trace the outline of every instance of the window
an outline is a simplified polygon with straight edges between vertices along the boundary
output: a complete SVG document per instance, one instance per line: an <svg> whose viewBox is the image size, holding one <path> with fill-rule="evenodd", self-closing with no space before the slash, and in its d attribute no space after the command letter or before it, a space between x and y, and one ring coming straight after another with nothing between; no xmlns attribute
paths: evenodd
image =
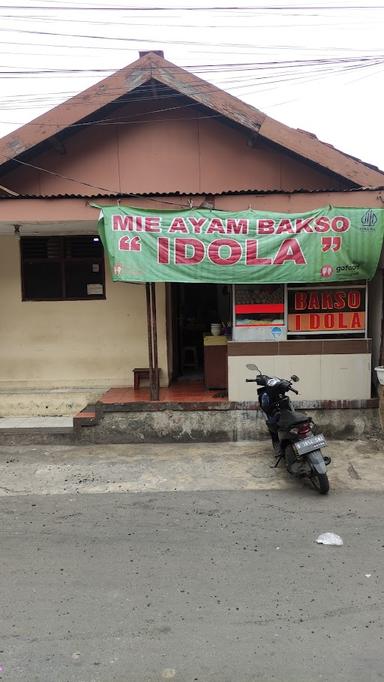
<svg viewBox="0 0 384 682"><path fill-rule="evenodd" d="M23 237L20 241L21 256L22 300L26 301L37 300L76 300L105 299L104 255L102 243L98 237L90 235L76 236Z"/></svg>

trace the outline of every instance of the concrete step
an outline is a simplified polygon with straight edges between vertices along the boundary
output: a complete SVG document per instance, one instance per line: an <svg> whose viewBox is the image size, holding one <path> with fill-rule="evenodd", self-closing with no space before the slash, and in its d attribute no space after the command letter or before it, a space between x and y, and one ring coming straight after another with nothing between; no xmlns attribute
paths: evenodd
<svg viewBox="0 0 384 682"><path fill-rule="evenodd" d="M97 424L98 420L94 406L88 406L78 413L73 417L73 424L74 428L85 426L93 426Z"/></svg>
<svg viewBox="0 0 384 682"><path fill-rule="evenodd" d="M21 432L25 433L28 430L43 430L46 432L58 432L67 433L73 430L73 417L69 416L59 417L4 417L0 418L0 432L12 430L14 432Z"/></svg>
<svg viewBox="0 0 384 682"><path fill-rule="evenodd" d="M74 439L73 416L55 417L23 417L0 417L0 442L2 445L45 444L67 444L72 443Z"/></svg>

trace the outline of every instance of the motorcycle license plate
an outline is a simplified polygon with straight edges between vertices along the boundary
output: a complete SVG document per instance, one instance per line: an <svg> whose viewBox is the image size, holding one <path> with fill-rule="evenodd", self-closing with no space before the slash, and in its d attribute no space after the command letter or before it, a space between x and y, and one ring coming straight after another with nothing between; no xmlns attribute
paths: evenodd
<svg viewBox="0 0 384 682"><path fill-rule="evenodd" d="M295 442L294 446L298 455L303 455L318 449L325 447L327 445L325 437L321 434L311 436L299 441Z"/></svg>

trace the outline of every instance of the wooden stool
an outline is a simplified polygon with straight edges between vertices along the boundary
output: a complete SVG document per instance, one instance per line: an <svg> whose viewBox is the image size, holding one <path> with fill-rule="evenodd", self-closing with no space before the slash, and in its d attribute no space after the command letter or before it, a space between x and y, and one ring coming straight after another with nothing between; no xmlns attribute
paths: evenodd
<svg viewBox="0 0 384 682"><path fill-rule="evenodd" d="M198 369L198 363L197 350L196 346L185 346L183 349L182 361L182 365L183 369L186 368Z"/></svg>
<svg viewBox="0 0 384 682"><path fill-rule="evenodd" d="M133 369L134 379L134 390L140 389L139 388L141 379L148 379L149 381L150 371L149 373L149 368L135 368ZM159 369L158 369L157 372L159 376Z"/></svg>

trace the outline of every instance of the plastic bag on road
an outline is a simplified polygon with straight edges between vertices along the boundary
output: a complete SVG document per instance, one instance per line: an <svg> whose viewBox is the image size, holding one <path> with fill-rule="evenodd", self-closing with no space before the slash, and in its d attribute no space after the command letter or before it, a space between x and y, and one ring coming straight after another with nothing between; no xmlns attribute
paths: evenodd
<svg viewBox="0 0 384 682"><path fill-rule="evenodd" d="M342 538L338 535L332 532L327 532L319 535L316 541L319 544L339 546L343 545L343 542Z"/></svg>

